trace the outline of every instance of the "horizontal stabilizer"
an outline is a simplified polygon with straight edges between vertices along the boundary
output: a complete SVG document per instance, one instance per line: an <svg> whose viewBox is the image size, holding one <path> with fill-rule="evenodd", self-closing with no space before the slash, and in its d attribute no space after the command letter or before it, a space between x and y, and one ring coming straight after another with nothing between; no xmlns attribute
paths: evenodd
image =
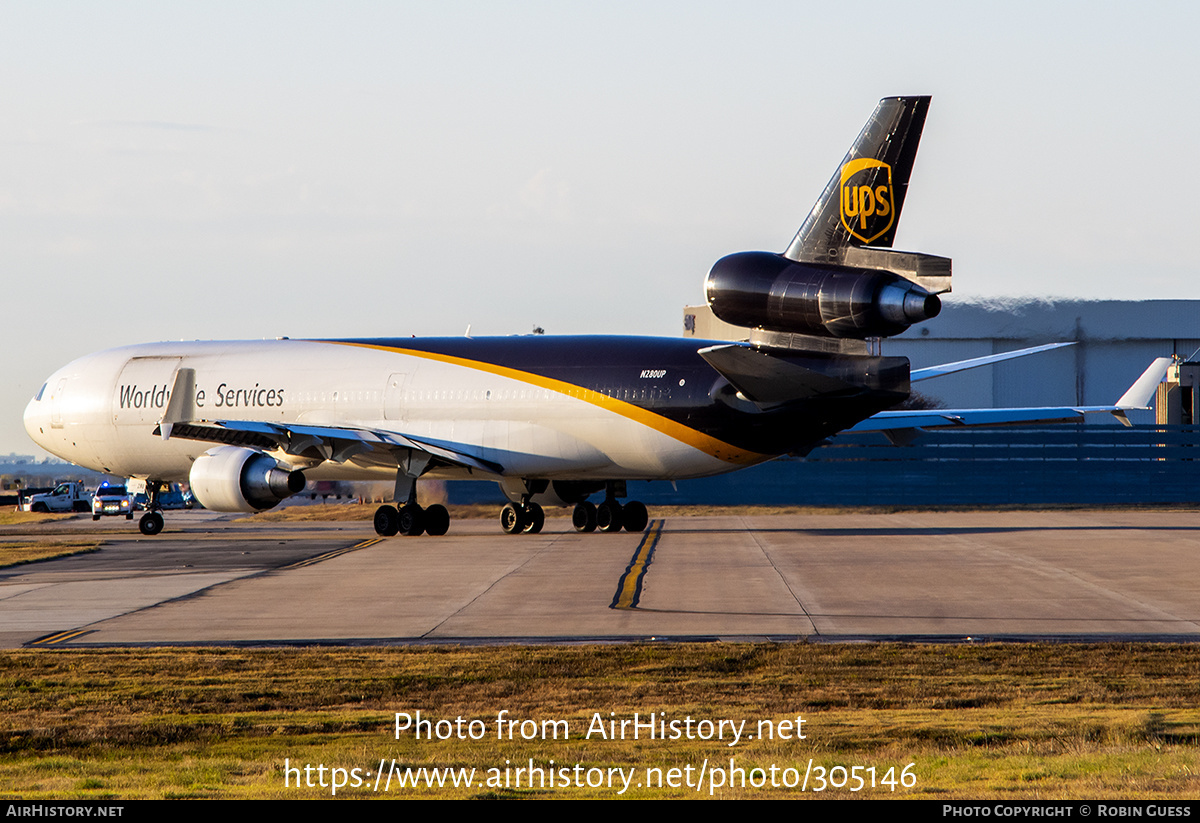
<svg viewBox="0 0 1200 823"><path fill-rule="evenodd" d="M1080 420L1088 412L1113 411L1115 407L1047 407L941 410L901 410L881 412L846 430L852 432L886 431L896 429L930 429L1052 423Z"/></svg>
<svg viewBox="0 0 1200 823"><path fill-rule="evenodd" d="M915 382L958 372L992 364L1029 355L1075 345L1075 342L1061 342L974 358L915 370L911 372L910 381Z"/></svg>
<svg viewBox="0 0 1200 823"><path fill-rule="evenodd" d="M857 387L841 379L814 371L782 357L775 356L744 346L726 345L701 349L698 353L748 399L759 404L773 404L826 395L853 392Z"/></svg>
<svg viewBox="0 0 1200 823"><path fill-rule="evenodd" d="M942 410L893 410L880 412L845 431L860 432L929 429L1050 423L1078 421L1088 414L1103 412L1112 413L1124 426L1132 425L1125 415L1126 410L1145 409L1171 362L1170 358L1155 359L1115 404L1106 406L1073 406Z"/></svg>

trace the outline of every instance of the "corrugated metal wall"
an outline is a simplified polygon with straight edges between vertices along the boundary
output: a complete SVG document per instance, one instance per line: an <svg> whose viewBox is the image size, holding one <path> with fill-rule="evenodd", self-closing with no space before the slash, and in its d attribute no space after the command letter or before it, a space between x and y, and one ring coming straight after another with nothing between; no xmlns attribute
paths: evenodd
<svg viewBox="0 0 1200 823"><path fill-rule="evenodd" d="M668 482L629 482L628 497L652 504L750 505L1033 505L1078 504L1083 505L1200 503L1200 427L1106 427L1072 424L1063 426L938 431L926 433L911 446L894 447L880 434L841 436L804 459L782 458L757 467L719 477L678 481L676 489ZM448 484L451 502L503 502L495 483L470 482Z"/></svg>
<svg viewBox="0 0 1200 823"><path fill-rule="evenodd" d="M1178 354L1186 359L1200 347L1200 300L1092 301L1014 299L984 303L956 302L948 298L939 317L909 329L906 333L883 341L883 353L908 357L917 368L1054 342L1077 341L1077 346L917 384L916 390L953 408L966 408L1110 403L1117 399L1155 357ZM728 339L744 338L748 331L724 324L712 317L706 306L684 309L693 316L696 335ZM1153 424L1152 413L1131 414L1135 423Z"/></svg>

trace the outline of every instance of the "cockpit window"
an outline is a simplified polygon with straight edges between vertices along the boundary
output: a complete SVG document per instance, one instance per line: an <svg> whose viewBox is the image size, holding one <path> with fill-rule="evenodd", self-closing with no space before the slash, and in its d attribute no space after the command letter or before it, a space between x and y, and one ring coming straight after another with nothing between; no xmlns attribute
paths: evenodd
<svg viewBox="0 0 1200 823"><path fill-rule="evenodd" d="M42 398L44 392L48 384L44 384L39 390L37 394L33 400L40 402Z"/></svg>

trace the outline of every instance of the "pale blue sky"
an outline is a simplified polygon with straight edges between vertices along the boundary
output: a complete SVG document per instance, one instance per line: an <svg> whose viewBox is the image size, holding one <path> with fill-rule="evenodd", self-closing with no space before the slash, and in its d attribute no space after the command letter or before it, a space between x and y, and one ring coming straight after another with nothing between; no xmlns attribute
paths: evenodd
<svg viewBox="0 0 1200 823"><path fill-rule="evenodd" d="M6 2L0 5L0 253L10 345L0 372L0 452L35 452L19 423L24 405L52 370L91 350L160 339L461 334L525 333L537 323L551 332L678 334L682 305L700 300L702 279L718 256L745 249L782 250L880 96L930 93L934 98L896 246L954 257L956 300L1021 295L1091 298L1197 298L1190 242L1200 217L1200 175L1196 161L1199 13L1188 3L453 3Z"/></svg>

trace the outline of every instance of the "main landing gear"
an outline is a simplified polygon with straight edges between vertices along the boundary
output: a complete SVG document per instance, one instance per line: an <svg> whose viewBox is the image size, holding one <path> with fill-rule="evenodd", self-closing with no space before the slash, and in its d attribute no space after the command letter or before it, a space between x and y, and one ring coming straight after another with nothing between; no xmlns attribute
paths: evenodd
<svg viewBox="0 0 1200 823"><path fill-rule="evenodd" d="M449 514L446 508L438 503L423 509L414 501L397 508L387 505L379 507L374 516L374 528L380 536L393 536L400 533L409 536L418 536L424 533L434 536L440 536L447 533L450 522Z"/></svg>
<svg viewBox="0 0 1200 823"><path fill-rule="evenodd" d="M648 513L646 507L640 501L630 501L623 505L614 499L607 499L597 506L587 501L577 504L572 515L573 526L577 532L586 533L598 530L603 533L615 533L624 529L629 532L643 532L648 524Z"/></svg>
<svg viewBox="0 0 1200 823"><path fill-rule="evenodd" d="M622 506L616 499L625 495L625 481L611 480L604 483L605 495L604 503L597 505L584 499L575 505L575 511L571 511L571 523L577 531L603 531L608 535L624 529L628 531L644 531L649 523L649 516L644 505L634 499ZM547 519L544 511L531 499L534 494L546 493L546 481L541 481L541 488L536 487L532 481L526 481L527 492L521 496L521 503L510 503L500 510L500 526L506 534L538 534ZM566 496L562 487L552 489L560 502ZM593 489L585 489L575 500L585 496Z"/></svg>
<svg viewBox="0 0 1200 823"><path fill-rule="evenodd" d="M446 508L438 503L423 509L418 503L416 481L428 459L426 454L424 462L417 466L407 465L399 467L393 499L397 501L396 506L385 505L378 508L373 519L375 531L381 536L392 536L399 534L418 536L424 533L434 536L446 535L451 520ZM398 502L402 500L407 500L402 505Z"/></svg>
<svg viewBox="0 0 1200 823"><path fill-rule="evenodd" d="M517 534L521 533L534 534L539 533L543 528L545 519L544 512L541 506L536 503L527 502L520 504L508 503L501 511L500 520L503 531L508 534Z"/></svg>
<svg viewBox="0 0 1200 823"><path fill-rule="evenodd" d="M616 533L624 530L631 533L644 532L649 522L646 506L638 501L618 502L617 497L625 495L625 483L621 481L588 482L584 489L558 487L548 493L548 481L533 481L521 480L522 487L510 491L510 499L520 498L505 505L500 512L500 525L505 534L536 534L541 532L545 524L545 511L532 498L543 493L552 505L565 505L605 488L605 500L598 505L583 500L575 506L572 517L574 528L580 532ZM397 499L408 501L403 504L380 506L375 512L373 522L376 533L383 537L401 534L412 536L424 534L439 536L447 533L450 520L446 507L436 504L423 509L417 502L414 483L408 483L408 491L398 482Z"/></svg>

